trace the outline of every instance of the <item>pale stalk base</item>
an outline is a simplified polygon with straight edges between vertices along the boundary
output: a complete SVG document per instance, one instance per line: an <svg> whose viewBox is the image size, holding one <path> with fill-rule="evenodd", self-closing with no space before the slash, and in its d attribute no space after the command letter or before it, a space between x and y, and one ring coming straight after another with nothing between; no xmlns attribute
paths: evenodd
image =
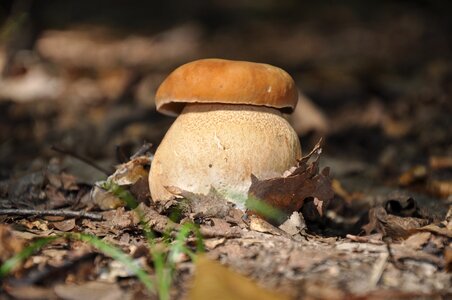
<svg viewBox="0 0 452 300"><path fill-rule="evenodd" d="M261 179L267 179L281 176L286 170L295 165L301 157L301 149L298 137L290 125L278 110L272 108L244 105L202 104L188 104L166 134L156 152L152 163L149 180L151 195L154 201L166 200L174 196L164 187L173 186L195 193L207 194L212 186L220 192L227 194L228 200L235 202L235 195L246 196L251 183L251 173Z"/></svg>

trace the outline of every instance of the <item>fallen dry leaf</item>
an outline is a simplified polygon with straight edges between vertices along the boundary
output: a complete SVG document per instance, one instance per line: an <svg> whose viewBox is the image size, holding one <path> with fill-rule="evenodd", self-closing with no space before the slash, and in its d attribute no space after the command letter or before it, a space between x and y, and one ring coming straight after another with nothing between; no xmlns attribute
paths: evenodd
<svg viewBox="0 0 452 300"><path fill-rule="evenodd" d="M24 226L28 229L31 230L36 229L43 232L45 231L49 231L48 224L49 222L46 220L38 220L30 221L26 219L22 219L17 223L19 223Z"/></svg>
<svg viewBox="0 0 452 300"><path fill-rule="evenodd" d="M416 250L420 249L426 244L427 244L431 237L431 233L429 232L421 232L412 235L406 239L403 243L403 245Z"/></svg>
<svg viewBox="0 0 452 300"><path fill-rule="evenodd" d="M71 204L72 200L65 196L65 195L64 191L52 185L47 185L44 190L47 199L45 207L48 209L54 208L58 208L66 206Z"/></svg>
<svg viewBox="0 0 452 300"><path fill-rule="evenodd" d="M286 232L292 236L297 234L304 230L306 230L306 226L305 221L302 214L298 212L293 212L291 216L282 224L278 228Z"/></svg>
<svg viewBox="0 0 452 300"><path fill-rule="evenodd" d="M430 224L417 229L419 231L425 231L430 232L448 237L448 238L452 238L452 230L446 227L441 227L435 224Z"/></svg>
<svg viewBox="0 0 452 300"><path fill-rule="evenodd" d="M450 247L446 247L444 251L444 257L446 269L448 272L452 272L452 248Z"/></svg>
<svg viewBox="0 0 452 300"><path fill-rule="evenodd" d="M284 235L287 233L286 232L274 226L266 221L265 220L253 215L249 215L250 222L250 226L249 224L250 229L259 232L265 233L269 233L275 235Z"/></svg>
<svg viewBox="0 0 452 300"><path fill-rule="evenodd" d="M112 228L121 228L119 229L132 227L135 225L134 214L133 212L129 211L125 211L124 207L121 207L114 210L111 210L104 213L103 216L106 221L106 225L107 225Z"/></svg>
<svg viewBox="0 0 452 300"><path fill-rule="evenodd" d="M204 241L204 246L207 248L205 249L212 250L216 248L216 247L224 244L226 240L225 238L211 238L213 239L208 239Z"/></svg>
<svg viewBox="0 0 452 300"><path fill-rule="evenodd" d="M73 218L65 220L64 220L51 223L55 228L61 231L66 232L71 231L75 226L75 219Z"/></svg>
<svg viewBox="0 0 452 300"><path fill-rule="evenodd" d="M255 205L250 206L249 200L247 206L251 213L255 214L275 224L281 224L292 212L300 210L304 203L305 199L310 197L316 200L318 205L321 201L326 202L333 198L334 194L331 185L331 180L329 176L329 169L326 168L319 172L319 159L321 151L320 141L309 154L300 160L297 166L287 171L288 175L286 176L261 181L252 174L252 182L249 191L249 198L256 199L281 211L284 215L284 219L273 216L266 216L254 209ZM311 158L314 158L312 162L309 162ZM320 208L316 206L317 211Z"/></svg>
<svg viewBox="0 0 452 300"><path fill-rule="evenodd" d="M150 199L151 199L150 194L149 184L148 182L148 178L147 176L139 179L133 184L130 186L130 190L131 194L135 197L138 203L149 203Z"/></svg>
<svg viewBox="0 0 452 300"><path fill-rule="evenodd" d="M383 235L380 233L375 233L377 234L373 234L365 236L358 236L350 234L347 234L346 237L347 238L355 242L365 243L376 244L380 245L385 243L382 240Z"/></svg>
<svg viewBox="0 0 452 300"><path fill-rule="evenodd" d="M24 240L16 236L10 226L4 224L0 224L0 262L2 262L9 258L13 255L16 254L23 249L24 245Z"/></svg>
<svg viewBox="0 0 452 300"><path fill-rule="evenodd" d="M5 289L8 294L16 299L30 300L41 299L56 299L57 297L52 289L53 288L48 288L29 285L25 286L20 286L8 287Z"/></svg>
<svg viewBox="0 0 452 300"><path fill-rule="evenodd" d="M117 284L93 281L78 285L72 284L56 285L54 289L55 294L63 299L70 300L95 300L104 299L119 300L124 299L126 294Z"/></svg>
<svg viewBox="0 0 452 300"><path fill-rule="evenodd" d="M366 233L368 235L375 231L379 233L383 234L383 237L388 237L395 240L406 239L415 232L415 230L420 228L428 224L428 220L418 218L410 217L402 217L390 214L382 207L377 207L369 210L369 223L363 226Z"/></svg>
<svg viewBox="0 0 452 300"><path fill-rule="evenodd" d="M123 201L112 193L101 188L95 185L91 191L90 196L92 203L93 203L102 210L109 210L125 206L125 202Z"/></svg>
<svg viewBox="0 0 452 300"><path fill-rule="evenodd" d="M188 295L188 299L195 300L209 300L213 299L220 300L224 299L225 300L235 299L240 300L248 300L260 299L264 300L289 299L289 297L281 293L277 293L274 291L266 290L260 287L250 279L231 270L214 261L208 259L203 256L198 256L195 265L196 269L193 283Z"/></svg>
<svg viewBox="0 0 452 300"><path fill-rule="evenodd" d="M116 167L116 171L107 179L121 186L127 185L131 185L135 183L142 178L147 178L149 173L148 170L151 163L151 158L148 156L139 156L127 162Z"/></svg>
<svg viewBox="0 0 452 300"><path fill-rule="evenodd" d="M149 198L148 176L149 172L149 167L151 163L151 156L142 155L134 158L127 162L116 167L116 171L108 177L107 181L111 181L113 183L130 190L130 191L138 202L146 202ZM102 210L109 210L125 206L126 203L109 191L107 191L96 185L91 191L90 195L92 202Z"/></svg>

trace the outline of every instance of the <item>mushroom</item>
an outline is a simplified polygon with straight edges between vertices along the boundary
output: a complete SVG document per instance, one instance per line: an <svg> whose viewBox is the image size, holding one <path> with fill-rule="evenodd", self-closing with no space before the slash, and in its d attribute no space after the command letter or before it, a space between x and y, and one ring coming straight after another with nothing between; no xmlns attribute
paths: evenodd
<svg viewBox="0 0 452 300"><path fill-rule="evenodd" d="M297 104L298 94L293 80L288 73L279 68L266 64L218 59L202 59L182 65L171 73L158 88L156 95L156 108L161 113L174 116L179 115L170 128L156 151L151 167L149 178L151 195L154 201L168 200L174 196L167 187L177 187L184 190L206 195L212 187L224 194L229 201L235 202L237 195L246 197L251 183L251 174L262 180L280 176L301 158L301 146L297 135L282 114L292 112Z"/></svg>

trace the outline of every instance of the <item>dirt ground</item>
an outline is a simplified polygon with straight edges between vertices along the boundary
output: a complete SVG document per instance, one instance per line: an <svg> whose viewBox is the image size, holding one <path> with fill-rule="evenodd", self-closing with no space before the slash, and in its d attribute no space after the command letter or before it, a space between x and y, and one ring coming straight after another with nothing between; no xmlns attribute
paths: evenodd
<svg viewBox="0 0 452 300"><path fill-rule="evenodd" d="M452 263L452 33L451 4L446 1L354 1L318 4L289 1L230 1L146 3L142 1L100 1L94 2L48 1L7 1L0 5L0 245L0 264L37 239L68 233L90 233L124 251L156 281L160 279L136 209L125 207L123 195L132 195L154 235L156 248L169 257L177 240L176 233L188 222L197 224L203 239L208 264L193 263L189 256L179 253L172 267L171 298L211 299L214 294L228 299L254 299L265 289L269 298L318 299L445 299L452 297L451 277ZM302 141L303 155L307 155L322 137L321 149L298 166L301 173L278 199L285 198L283 194L310 184L330 197L298 193L299 210L279 223L258 218L251 210L244 214L215 194L204 196L181 192L181 199L159 204L150 199L147 176L154 152L174 119L155 112L154 94L161 81L177 66L196 59L211 57L262 62L279 66L292 75L301 93L298 109L288 118ZM0 281L0 299L115 299L156 298L125 265L89 244L70 238L59 238L35 252ZM194 234L185 239L186 247L196 250ZM256 281L259 287L245 285L243 275ZM230 274L211 261L217 261L234 271ZM274 186L266 182L261 184L271 192ZM264 193L255 186L253 195Z"/></svg>

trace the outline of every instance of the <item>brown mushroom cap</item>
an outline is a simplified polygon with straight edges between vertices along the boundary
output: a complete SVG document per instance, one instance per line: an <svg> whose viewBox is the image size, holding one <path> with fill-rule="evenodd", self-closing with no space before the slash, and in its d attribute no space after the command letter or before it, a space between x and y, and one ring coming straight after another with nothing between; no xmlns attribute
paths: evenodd
<svg viewBox="0 0 452 300"><path fill-rule="evenodd" d="M294 82L290 75L282 69L266 64L218 59L202 59L185 64L173 71L158 88L156 95L156 106L158 111L164 114L175 116L179 114L187 103L212 103L239 104L273 107L287 113L291 113L295 108L298 98L298 93Z"/></svg>

